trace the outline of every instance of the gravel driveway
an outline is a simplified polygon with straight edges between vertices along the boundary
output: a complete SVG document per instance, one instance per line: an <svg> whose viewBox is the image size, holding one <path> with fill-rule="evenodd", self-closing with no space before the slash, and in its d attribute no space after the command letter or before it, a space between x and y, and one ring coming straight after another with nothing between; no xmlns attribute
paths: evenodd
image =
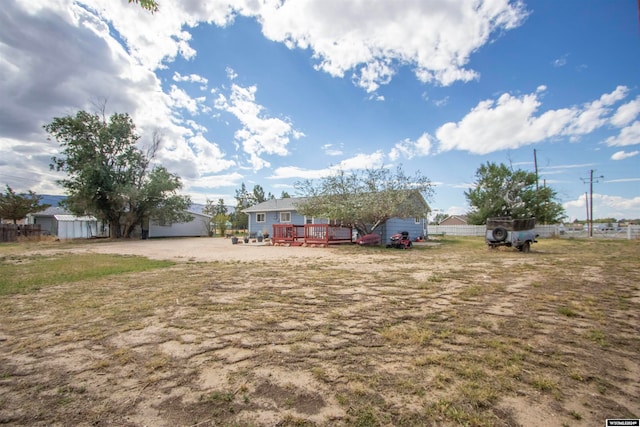
<svg viewBox="0 0 640 427"><path fill-rule="evenodd" d="M167 238L167 239L96 241L74 247L72 251L77 252L108 253L137 255L155 259L191 261L256 261L285 259L306 258L324 259L337 257L336 251L331 248L273 246L267 243L232 244L231 239L219 238Z"/></svg>

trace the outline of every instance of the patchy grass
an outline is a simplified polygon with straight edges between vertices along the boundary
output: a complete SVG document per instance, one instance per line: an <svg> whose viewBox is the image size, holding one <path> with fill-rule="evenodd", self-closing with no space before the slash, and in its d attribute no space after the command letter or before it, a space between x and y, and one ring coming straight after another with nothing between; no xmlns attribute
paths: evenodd
<svg viewBox="0 0 640 427"><path fill-rule="evenodd" d="M160 268L167 268L175 263L168 261L151 260L143 257L123 256L99 254L83 254L79 255L63 254L49 256L26 256L12 255L0 257L0 295L28 292L55 285L86 280L95 280L103 277L127 273L135 273Z"/></svg>
<svg viewBox="0 0 640 427"><path fill-rule="evenodd" d="M640 301L640 273L637 268L640 241L541 240L529 254L504 250L487 251L482 239L445 237L436 245L401 251L351 246L317 250L337 254L337 261L297 260L174 264L113 255L71 255L29 256L27 247L15 246L3 254L1 283L18 283L0 296L0 419L17 425L110 424L118 425L333 426L444 425L494 426L599 425L608 417L637 418L640 414L637 380L640 375L639 314L633 309Z"/></svg>

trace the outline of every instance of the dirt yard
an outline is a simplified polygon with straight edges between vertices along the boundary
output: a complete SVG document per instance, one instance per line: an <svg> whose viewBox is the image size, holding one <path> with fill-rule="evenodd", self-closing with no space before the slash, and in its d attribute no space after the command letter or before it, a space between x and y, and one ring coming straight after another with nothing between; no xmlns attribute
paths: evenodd
<svg viewBox="0 0 640 427"><path fill-rule="evenodd" d="M266 426L603 426L607 418L640 418L640 241L542 240L527 255L511 250L488 250L480 239L455 239L420 245L409 251L349 246L325 248L274 247L256 243L233 245L227 239L168 239L133 241L0 248L0 270L9 263L36 263L44 257L78 258L90 254L122 254L177 261L172 267L42 287L38 291L0 296L0 424L20 426Z"/></svg>

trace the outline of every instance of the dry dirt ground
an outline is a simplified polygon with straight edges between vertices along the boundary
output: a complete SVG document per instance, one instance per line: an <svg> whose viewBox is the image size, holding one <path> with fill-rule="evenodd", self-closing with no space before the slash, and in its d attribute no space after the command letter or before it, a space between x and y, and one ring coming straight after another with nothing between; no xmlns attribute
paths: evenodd
<svg viewBox="0 0 640 427"><path fill-rule="evenodd" d="M128 254L178 261L173 267L42 288L36 292L0 297L0 424L32 426L394 426L398 425L603 426L607 418L640 418L640 262L640 242L594 242L543 240L528 255L510 250L487 250L480 241L464 240L424 245L408 251L350 247L315 248L273 247L261 244L233 245L226 239L169 239L144 241L98 242L23 254L28 255L63 256L63 252Z"/></svg>

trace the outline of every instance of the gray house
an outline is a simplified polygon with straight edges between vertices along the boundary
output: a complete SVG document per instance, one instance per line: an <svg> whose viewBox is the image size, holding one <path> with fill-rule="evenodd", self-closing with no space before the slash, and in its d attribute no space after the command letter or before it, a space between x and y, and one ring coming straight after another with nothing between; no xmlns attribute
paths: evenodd
<svg viewBox="0 0 640 427"><path fill-rule="evenodd" d="M328 224L329 220L325 218L321 218L307 217L298 213L296 205L306 198L284 198L282 199L271 199L248 208L241 211L248 214L248 228L250 235L268 234L272 234L273 224L294 224L298 225L311 224Z"/></svg>
<svg viewBox="0 0 640 427"><path fill-rule="evenodd" d="M326 218L307 217L299 213L297 209L297 204L305 200L305 198L285 198L283 199L272 199L242 210L244 213L248 214L248 227L250 235L258 235L266 233L272 234L274 224L292 224L296 225L313 224L327 224L331 221ZM383 225L377 228L373 232L380 233L383 243L389 241L392 235L404 231L408 231L410 236L413 240L418 237L426 237L427 229L427 222L425 218L411 218L407 219L397 218L392 218ZM420 195L421 203L427 204Z"/></svg>

